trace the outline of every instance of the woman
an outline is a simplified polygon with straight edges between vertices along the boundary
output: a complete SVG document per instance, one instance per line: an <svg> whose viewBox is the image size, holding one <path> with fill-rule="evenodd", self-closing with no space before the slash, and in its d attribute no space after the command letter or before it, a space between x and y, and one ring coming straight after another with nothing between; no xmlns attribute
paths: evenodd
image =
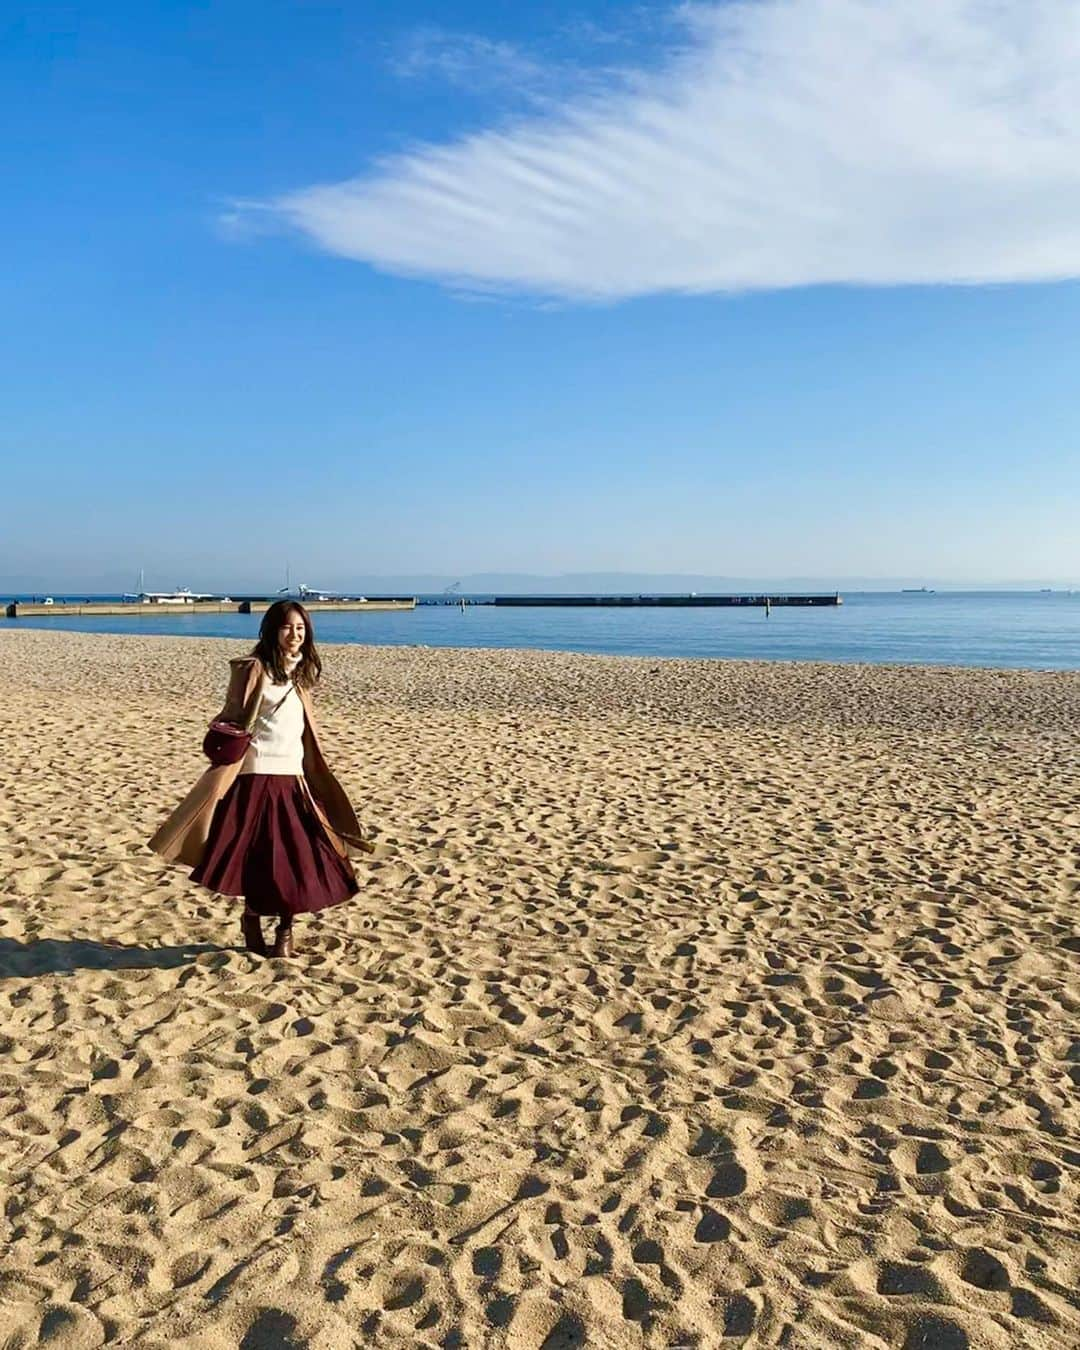
<svg viewBox="0 0 1080 1350"><path fill-rule="evenodd" d="M264 614L257 643L251 655L232 660L228 697L218 720L252 729L252 740L242 761L210 768L152 838L149 846L163 857L193 867L191 879L223 895L245 897L242 931L248 951L278 957L294 956L292 925L295 914L315 912L348 899L359 889L348 857L348 846L371 853L345 792L327 767L320 750L309 696L322 671L308 612L296 601L277 601ZM278 919L273 947L268 950L261 925L263 915Z"/></svg>

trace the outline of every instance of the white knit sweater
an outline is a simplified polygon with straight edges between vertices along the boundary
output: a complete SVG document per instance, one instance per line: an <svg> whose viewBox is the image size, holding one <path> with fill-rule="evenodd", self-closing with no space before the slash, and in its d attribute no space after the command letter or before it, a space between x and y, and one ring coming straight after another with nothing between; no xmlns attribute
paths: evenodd
<svg viewBox="0 0 1080 1350"><path fill-rule="evenodd" d="M294 688L291 679L286 684L275 684L267 674L263 680L259 710L252 732L252 740L241 766L240 774L301 775L303 770L303 749L304 711L299 695ZM299 661L285 659L285 668L291 674Z"/></svg>

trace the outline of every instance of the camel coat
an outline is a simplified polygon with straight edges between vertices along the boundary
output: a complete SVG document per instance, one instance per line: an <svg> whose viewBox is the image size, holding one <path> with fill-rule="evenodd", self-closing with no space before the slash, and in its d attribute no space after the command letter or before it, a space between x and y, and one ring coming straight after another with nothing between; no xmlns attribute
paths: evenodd
<svg viewBox="0 0 1080 1350"><path fill-rule="evenodd" d="M209 767L149 841L150 848L166 859L193 868L202 861L215 808L240 774L241 763ZM306 715L303 736L303 784L316 814L340 856L347 857L350 847L361 852L373 852L373 846L363 838L357 817L343 789L329 769L320 749L309 692L296 686ZM217 719L243 726L251 724L261 694L264 666L255 656L231 659L230 683L225 705Z"/></svg>

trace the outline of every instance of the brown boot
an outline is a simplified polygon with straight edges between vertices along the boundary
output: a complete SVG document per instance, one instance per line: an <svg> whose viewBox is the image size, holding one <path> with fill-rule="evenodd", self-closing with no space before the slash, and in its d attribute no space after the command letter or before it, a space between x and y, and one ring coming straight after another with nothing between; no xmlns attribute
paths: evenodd
<svg viewBox="0 0 1080 1350"><path fill-rule="evenodd" d="M246 948L250 952L264 957L269 954L262 931L260 917L257 913L245 909L241 919L242 931Z"/></svg>
<svg viewBox="0 0 1080 1350"><path fill-rule="evenodd" d="M290 958L296 955L293 944L292 921L291 917L279 920L272 949L269 955L279 958Z"/></svg>

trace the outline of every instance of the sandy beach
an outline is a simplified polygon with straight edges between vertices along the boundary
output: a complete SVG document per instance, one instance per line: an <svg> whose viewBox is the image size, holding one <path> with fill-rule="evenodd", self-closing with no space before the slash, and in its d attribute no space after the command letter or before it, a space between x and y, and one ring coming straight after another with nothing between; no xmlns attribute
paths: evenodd
<svg viewBox="0 0 1080 1350"><path fill-rule="evenodd" d="M0 631L0 686L6 735L0 815L1 1347L126 1345L191 1350L376 1347L886 1347L897 1350L1061 1350L1080 1343L1078 874L1080 675L1009 671L673 661L513 651L322 647L328 677L318 697L327 756L377 843L356 900L299 925L296 961L262 961L240 949L237 904L197 889L146 849L144 841L202 770L201 733L221 704L233 641L26 631Z"/></svg>

